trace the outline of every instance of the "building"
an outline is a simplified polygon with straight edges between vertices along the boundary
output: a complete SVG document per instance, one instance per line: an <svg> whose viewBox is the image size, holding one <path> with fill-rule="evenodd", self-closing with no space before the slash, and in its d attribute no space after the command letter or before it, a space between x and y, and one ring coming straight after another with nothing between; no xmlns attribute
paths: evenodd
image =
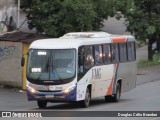
<svg viewBox="0 0 160 120"><path fill-rule="evenodd" d="M30 43L34 41L34 40L47 38L45 35L33 33L18 32L14 32L12 33L5 34L0 36L0 74L0 84L14 87L18 87L24 89L25 89L26 83L25 84L26 78L26 65L23 67L21 67L21 59L23 55L27 61L27 54Z"/></svg>

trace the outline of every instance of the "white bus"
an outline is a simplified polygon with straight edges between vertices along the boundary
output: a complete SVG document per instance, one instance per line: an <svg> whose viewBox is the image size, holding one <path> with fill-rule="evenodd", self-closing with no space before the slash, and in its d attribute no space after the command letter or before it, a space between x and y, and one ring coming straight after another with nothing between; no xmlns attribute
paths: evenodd
<svg viewBox="0 0 160 120"><path fill-rule="evenodd" d="M136 64L136 58L135 41L134 37L130 36L126 36L113 35L103 32L75 32L73 33L68 33L63 36L59 38L46 39L34 41L30 46L28 54L27 73L27 85L26 85L28 100L36 100L39 108L45 108L48 102L71 102L75 101L79 103L84 107L88 107L92 98L100 97L104 96L105 100L108 101L109 99L115 101L119 101L122 92L126 92L136 87L136 77L137 73Z"/></svg>

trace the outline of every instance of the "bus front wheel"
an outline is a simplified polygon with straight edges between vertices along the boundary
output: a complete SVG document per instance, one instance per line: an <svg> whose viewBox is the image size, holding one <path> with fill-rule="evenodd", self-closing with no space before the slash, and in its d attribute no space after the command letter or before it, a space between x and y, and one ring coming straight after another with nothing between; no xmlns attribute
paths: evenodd
<svg viewBox="0 0 160 120"><path fill-rule="evenodd" d="M43 101L39 100L37 102L39 108L46 108L47 104L47 101Z"/></svg>
<svg viewBox="0 0 160 120"><path fill-rule="evenodd" d="M82 101L81 102L82 107L83 107L87 108L90 104L91 96L89 88L87 88L85 96L85 99Z"/></svg>

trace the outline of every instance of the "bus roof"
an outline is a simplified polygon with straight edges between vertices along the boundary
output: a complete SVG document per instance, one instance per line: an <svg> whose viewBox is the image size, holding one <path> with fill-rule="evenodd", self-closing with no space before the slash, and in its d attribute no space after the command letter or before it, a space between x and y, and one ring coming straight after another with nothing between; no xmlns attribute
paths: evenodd
<svg viewBox="0 0 160 120"><path fill-rule="evenodd" d="M114 36L105 32L73 32L75 33L71 32L73 33L68 33L63 36L59 38L54 38L38 40L33 42L30 46L30 48L39 49L63 49L76 48L76 50L79 46L86 45L90 45L99 44L112 43L114 39L115 43L117 39L117 42L121 42L118 40L124 39L128 41L135 41L134 37L128 35L118 36L120 35Z"/></svg>
<svg viewBox="0 0 160 120"><path fill-rule="evenodd" d="M99 38L110 37L111 35L111 34L104 32L71 32L69 33L68 33L62 36L61 38L69 38L67 37L74 38L84 38L82 37L87 38Z"/></svg>

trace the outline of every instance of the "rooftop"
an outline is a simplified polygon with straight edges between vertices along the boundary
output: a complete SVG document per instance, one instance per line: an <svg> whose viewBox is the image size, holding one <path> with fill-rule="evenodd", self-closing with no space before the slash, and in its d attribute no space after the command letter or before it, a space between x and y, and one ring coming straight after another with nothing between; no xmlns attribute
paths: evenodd
<svg viewBox="0 0 160 120"><path fill-rule="evenodd" d="M4 41L17 42L30 43L36 40L41 39L50 38L45 35L36 33L29 33L18 31L16 32L8 33L0 36L0 41Z"/></svg>

